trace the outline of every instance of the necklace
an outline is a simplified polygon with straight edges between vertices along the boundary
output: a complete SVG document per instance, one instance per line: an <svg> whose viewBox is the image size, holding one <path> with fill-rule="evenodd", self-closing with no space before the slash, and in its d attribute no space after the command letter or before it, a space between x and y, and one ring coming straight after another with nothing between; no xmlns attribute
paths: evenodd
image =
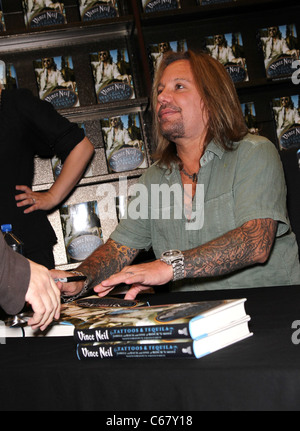
<svg viewBox="0 0 300 431"><path fill-rule="evenodd" d="M197 183L198 181L198 176L199 170L198 173L193 173L192 175L187 173L183 167L181 170L181 171L184 175L191 179L194 183Z"/></svg>

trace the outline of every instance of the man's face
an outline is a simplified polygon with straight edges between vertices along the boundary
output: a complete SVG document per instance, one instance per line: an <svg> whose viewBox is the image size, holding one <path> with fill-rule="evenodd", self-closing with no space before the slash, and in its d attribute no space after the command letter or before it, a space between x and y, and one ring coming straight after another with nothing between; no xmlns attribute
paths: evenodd
<svg viewBox="0 0 300 431"><path fill-rule="evenodd" d="M180 60L171 64L165 69L158 87L158 100L156 108L156 112L160 126L160 130L163 136L170 141L177 142L181 139L196 140L200 138L205 130L207 123L207 116L203 107L203 103L198 91L193 75L189 60Z"/></svg>
<svg viewBox="0 0 300 431"><path fill-rule="evenodd" d="M277 27L269 27L268 30L270 37L275 37L277 35L277 31L278 31Z"/></svg>
<svg viewBox="0 0 300 431"><path fill-rule="evenodd" d="M43 67L49 69L52 67L53 63L52 59L50 58L44 58L43 61Z"/></svg>
<svg viewBox="0 0 300 431"><path fill-rule="evenodd" d="M223 35L215 35L214 38L215 44L218 45L223 45L224 41L224 39Z"/></svg>
<svg viewBox="0 0 300 431"><path fill-rule="evenodd" d="M107 61L108 57L108 52L106 51L102 51L98 53L99 61Z"/></svg>
<svg viewBox="0 0 300 431"><path fill-rule="evenodd" d="M281 100L281 105L284 107L288 107L289 105L289 98L287 97L283 97L279 100Z"/></svg>
<svg viewBox="0 0 300 431"><path fill-rule="evenodd" d="M110 119L110 123L112 127L118 127L120 121L119 117L114 117Z"/></svg>

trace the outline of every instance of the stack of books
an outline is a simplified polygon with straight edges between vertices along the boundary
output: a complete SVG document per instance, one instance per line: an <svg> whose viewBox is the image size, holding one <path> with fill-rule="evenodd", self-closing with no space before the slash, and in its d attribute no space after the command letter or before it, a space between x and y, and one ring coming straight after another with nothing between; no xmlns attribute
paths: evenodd
<svg viewBox="0 0 300 431"><path fill-rule="evenodd" d="M250 316L246 314L245 306L246 298L239 299L212 301L192 302L165 305L151 306L139 301L127 301L114 298L107 298L89 297L63 306L60 322L53 325L48 329L48 335L68 335L73 336L76 349L76 355L79 360L158 358L200 358L217 351L251 336L249 328ZM27 326L27 332L26 336L33 336Z"/></svg>

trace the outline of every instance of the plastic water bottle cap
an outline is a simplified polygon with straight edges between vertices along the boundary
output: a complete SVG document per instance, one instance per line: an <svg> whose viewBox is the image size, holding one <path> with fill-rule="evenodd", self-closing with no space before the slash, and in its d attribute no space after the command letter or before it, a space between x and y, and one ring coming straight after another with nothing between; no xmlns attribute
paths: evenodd
<svg viewBox="0 0 300 431"><path fill-rule="evenodd" d="M10 224L3 224L5 225L1 225L1 231L4 233L11 232L12 230L12 225Z"/></svg>

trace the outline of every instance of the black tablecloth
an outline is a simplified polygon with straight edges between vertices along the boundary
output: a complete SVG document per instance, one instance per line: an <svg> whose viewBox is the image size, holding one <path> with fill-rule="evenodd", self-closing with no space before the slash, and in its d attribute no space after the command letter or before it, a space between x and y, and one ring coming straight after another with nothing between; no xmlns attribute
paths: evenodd
<svg viewBox="0 0 300 431"><path fill-rule="evenodd" d="M291 328L294 321L300 320L300 286L288 286L256 289L210 292L159 294L146 297L152 304L247 297L246 310L251 317L250 328L254 336L200 359L163 359L80 361L76 358L74 342L72 338L19 339L7 340L6 345L0 345L0 410L56 410L87 411L92 410L116 412L140 411L153 412L213 411L230 410L300 410L300 345L292 343L292 335L296 330Z"/></svg>

